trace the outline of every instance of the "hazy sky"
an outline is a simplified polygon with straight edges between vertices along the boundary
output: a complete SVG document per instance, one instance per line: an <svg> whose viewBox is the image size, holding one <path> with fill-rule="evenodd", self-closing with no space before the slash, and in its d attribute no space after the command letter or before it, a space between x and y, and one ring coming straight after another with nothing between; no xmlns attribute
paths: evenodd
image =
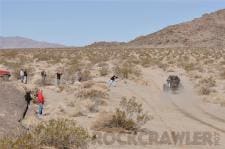
<svg viewBox="0 0 225 149"><path fill-rule="evenodd" d="M0 0L0 36L21 36L44 41L55 42L70 45L83 45L91 43L95 41L129 41L140 35L145 35L156 31L170 25L190 20L194 18L199 17L203 14L208 12L212 12L219 9L225 8L225 0Z"/></svg>

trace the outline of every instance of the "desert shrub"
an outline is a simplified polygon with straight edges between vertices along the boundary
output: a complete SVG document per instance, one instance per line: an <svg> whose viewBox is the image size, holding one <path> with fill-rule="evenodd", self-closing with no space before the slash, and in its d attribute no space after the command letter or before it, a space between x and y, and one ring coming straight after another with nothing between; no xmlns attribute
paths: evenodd
<svg viewBox="0 0 225 149"><path fill-rule="evenodd" d="M199 82L199 84L205 87L206 87L210 88L215 86L216 85L216 81L213 77L209 77L207 78L201 79Z"/></svg>
<svg viewBox="0 0 225 149"><path fill-rule="evenodd" d="M81 81L87 81L91 79L92 78L91 73L89 70L83 70L81 73Z"/></svg>
<svg viewBox="0 0 225 149"><path fill-rule="evenodd" d="M216 85L216 81L213 77L209 77L207 78L201 79L198 83L199 89L200 90L198 90L200 95L208 95L213 91L212 88L213 87L217 86Z"/></svg>
<svg viewBox="0 0 225 149"><path fill-rule="evenodd" d="M143 67L147 67L151 66L151 57L147 56L140 58L140 63Z"/></svg>
<svg viewBox="0 0 225 149"><path fill-rule="evenodd" d="M69 73L67 74L74 75L75 73L76 72L81 69L79 68L82 67L82 66L79 60L81 59L75 57L75 58L70 59L69 63L68 61L66 65L68 66L67 70L65 70Z"/></svg>
<svg viewBox="0 0 225 149"><path fill-rule="evenodd" d="M65 90L65 86L61 85L59 86L58 87L58 92L63 92Z"/></svg>
<svg viewBox="0 0 225 149"><path fill-rule="evenodd" d="M165 71L169 66L165 63L160 63L159 62L158 67L164 70Z"/></svg>
<svg viewBox="0 0 225 149"><path fill-rule="evenodd" d="M7 67L13 70L15 70L23 67L24 63L20 62L7 61L7 60L2 63L2 64Z"/></svg>
<svg viewBox="0 0 225 149"><path fill-rule="evenodd" d="M135 64L133 65L138 65L140 62L140 60L139 60L137 55L135 54L131 55L130 56L126 58L128 63Z"/></svg>
<svg viewBox="0 0 225 149"><path fill-rule="evenodd" d="M136 76L134 77L140 76L140 70L135 66L130 63L123 63L125 64L115 66L114 69L114 73L118 75L119 77L127 79L131 77L132 76Z"/></svg>
<svg viewBox="0 0 225 149"><path fill-rule="evenodd" d="M99 90L94 89L90 88L92 89L82 89L76 93L76 96L80 98L92 98L90 99L97 98L104 98L108 97L108 94L106 92Z"/></svg>
<svg viewBox="0 0 225 149"><path fill-rule="evenodd" d="M128 130L136 130L137 127L135 122L134 121L134 120L128 118L125 112L126 111L121 111L120 109L116 109L116 111L112 118L110 125L110 127L122 128Z"/></svg>
<svg viewBox="0 0 225 149"><path fill-rule="evenodd" d="M36 61L50 61L50 57L49 54L41 52L40 53L36 53L34 54L34 58L38 60ZM51 56L52 56L52 55L51 54Z"/></svg>
<svg viewBox="0 0 225 149"><path fill-rule="evenodd" d="M13 58L17 57L18 53L17 51L13 50L8 50L3 52L2 53L2 57L9 58Z"/></svg>
<svg viewBox="0 0 225 149"><path fill-rule="evenodd" d="M122 128L126 130L132 131L136 131L138 129L152 118L148 113L144 112L143 111L142 104L137 103L135 96L129 99L123 97L120 103L120 108L117 108L115 113L113 114L112 118L106 126L106 127L117 128Z"/></svg>
<svg viewBox="0 0 225 149"><path fill-rule="evenodd" d="M91 88L95 83L92 81L87 81L83 83L82 86L82 87L88 89L86 88Z"/></svg>
<svg viewBox="0 0 225 149"><path fill-rule="evenodd" d="M99 70L99 72L101 76L105 76L108 75L108 70L109 72L108 67L101 67Z"/></svg>
<svg viewBox="0 0 225 149"><path fill-rule="evenodd" d="M184 61L183 65L183 69L187 71L188 73L188 71L192 71L196 69L196 64L192 63L190 63L186 62L186 64Z"/></svg>
<svg viewBox="0 0 225 149"><path fill-rule="evenodd" d="M70 120L61 119L59 120L51 120L47 122L39 124L35 129L31 131L16 138L5 138L1 140L0 141L0 148L9 149L39 149L43 147L53 147L59 149L68 149L86 147L89 140L89 135L87 131L83 128L77 126L75 122Z"/></svg>
<svg viewBox="0 0 225 149"><path fill-rule="evenodd" d="M199 93L202 95L209 95L211 93L211 89L206 87L202 87L199 89Z"/></svg>
<svg viewBox="0 0 225 149"><path fill-rule="evenodd" d="M91 50L86 51L87 53L86 54L88 55L86 55L89 61L93 64L95 64L103 62L109 60L109 57L108 57L106 52L101 50L99 51L97 48L95 51Z"/></svg>

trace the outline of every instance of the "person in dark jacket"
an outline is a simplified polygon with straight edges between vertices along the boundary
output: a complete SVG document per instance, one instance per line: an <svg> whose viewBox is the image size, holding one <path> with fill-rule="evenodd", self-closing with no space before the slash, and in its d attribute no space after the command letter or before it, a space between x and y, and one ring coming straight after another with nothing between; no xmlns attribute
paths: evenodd
<svg viewBox="0 0 225 149"><path fill-rule="evenodd" d="M41 73L42 80L42 84L45 85L46 83L46 79L47 75L45 71L43 70Z"/></svg>
<svg viewBox="0 0 225 149"><path fill-rule="evenodd" d="M60 84L60 82L62 74L61 72L57 72L56 74L57 82L58 87Z"/></svg>
<svg viewBox="0 0 225 149"><path fill-rule="evenodd" d="M27 70L25 70L24 73L24 84L27 84L27 76L28 78Z"/></svg>
<svg viewBox="0 0 225 149"><path fill-rule="evenodd" d="M29 108L30 102L32 99L31 95L31 91L26 91L24 98L25 98L26 103L26 107L23 113L23 115L21 119L20 118L19 122L23 120L24 119Z"/></svg>
<svg viewBox="0 0 225 149"><path fill-rule="evenodd" d="M109 83L109 87L114 86L115 88L116 83L116 79L118 79L118 77L114 75L110 78Z"/></svg>

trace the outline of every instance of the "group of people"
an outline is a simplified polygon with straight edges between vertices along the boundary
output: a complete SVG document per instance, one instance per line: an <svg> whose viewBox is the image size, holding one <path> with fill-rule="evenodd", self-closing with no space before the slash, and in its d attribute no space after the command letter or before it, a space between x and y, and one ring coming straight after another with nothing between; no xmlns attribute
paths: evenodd
<svg viewBox="0 0 225 149"><path fill-rule="evenodd" d="M20 123L25 117L30 105L30 103L32 100L36 100L36 101L38 104L38 108L37 112L38 116L41 116L43 113L43 108L45 101L44 94L43 96L43 91L40 89L38 89L35 93L34 91L33 95L31 91L26 89L26 92L24 97L26 102L26 106L25 108L22 116L19 120Z"/></svg>
<svg viewBox="0 0 225 149"><path fill-rule="evenodd" d="M28 76L27 70L21 69L19 73L20 75L20 79L22 83L27 84L27 80Z"/></svg>
<svg viewBox="0 0 225 149"><path fill-rule="evenodd" d="M19 122L23 119L24 119L29 108L29 107L31 100L36 100L36 101L38 104L38 108L37 112L38 116L41 116L43 113L43 108L45 101L44 94L43 96L43 91L41 89L37 89L37 90L33 92L29 90L25 89L26 92L24 97L26 102L26 107L21 118L20 117ZM27 71L22 69L20 71L20 78L21 82L27 84ZM117 86L116 85L116 82L118 78L117 76L113 75L108 82L108 87L114 86L113 87ZM46 80L47 74L43 69L41 72L42 84L45 85L46 85ZM63 73L61 71L57 71L56 73L57 85L60 85L61 78ZM82 80L81 74L80 70L77 75L77 78L79 82Z"/></svg>
<svg viewBox="0 0 225 149"><path fill-rule="evenodd" d="M27 84L28 75L27 70L21 69L20 68L19 76L20 74L20 79L22 83ZM42 70L41 72L42 84L45 85L46 85L46 82L47 74L45 70ZM56 75L57 85L60 85L61 82L62 72L58 71L57 70Z"/></svg>
<svg viewBox="0 0 225 149"><path fill-rule="evenodd" d="M22 83L27 84L27 80L28 76L27 70L21 69L20 72L20 79ZM109 87L114 86L116 85L116 81L118 78L117 76L113 75L110 79L108 83L108 85ZM61 79L63 74L61 71L57 71L56 74L56 80L57 82L56 83L58 87L61 83ZM42 85L46 85L46 82L47 74L45 70L43 70L41 71ZM80 83L82 81L81 72L82 71L78 71L77 75L77 79Z"/></svg>

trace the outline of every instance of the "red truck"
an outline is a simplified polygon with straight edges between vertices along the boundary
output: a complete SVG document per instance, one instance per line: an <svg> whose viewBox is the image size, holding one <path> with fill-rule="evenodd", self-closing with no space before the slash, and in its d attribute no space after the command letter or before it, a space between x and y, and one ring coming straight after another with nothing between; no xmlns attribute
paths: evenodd
<svg viewBox="0 0 225 149"><path fill-rule="evenodd" d="M9 80L10 75L11 76L10 72L6 70L0 69L0 79L7 80Z"/></svg>

